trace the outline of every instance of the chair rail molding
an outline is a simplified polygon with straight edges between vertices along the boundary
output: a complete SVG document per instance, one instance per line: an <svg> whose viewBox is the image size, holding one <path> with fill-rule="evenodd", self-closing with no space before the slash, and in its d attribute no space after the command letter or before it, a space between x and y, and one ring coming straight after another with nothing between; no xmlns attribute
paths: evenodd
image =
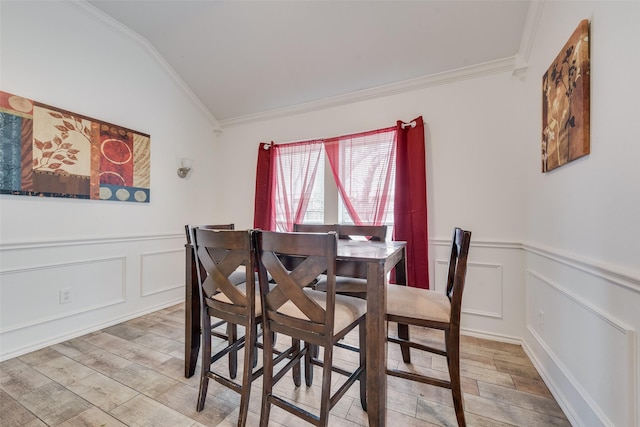
<svg viewBox="0 0 640 427"><path fill-rule="evenodd" d="M0 242L0 252L7 251L30 249L50 248L70 246L88 245L116 244L143 241L178 239L184 241L184 233L164 233L160 234L133 235L125 236L99 236L83 238L69 239L55 239L38 241L34 240L10 242Z"/></svg>
<svg viewBox="0 0 640 427"><path fill-rule="evenodd" d="M598 277L608 282L640 293L640 272L635 272L624 269L617 266L610 265L590 259L558 250L545 247L540 245L528 243L524 243L522 246L525 252L537 255L591 275Z"/></svg>
<svg viewBox="0 0 640 427"><path fill-rule="evenodd" d="M490 240L483 241L473 240L470 247L503 249L516 250L522 250L526 253L534 254L551 260L578 270L598 277L614 284L640 293L640 271L633 271L614 265L604 263L578 255L547 247L535 243L510 241ZM447 239L441 238L430 239L430 244L437 246L449 246L450 242Z"/></svg>

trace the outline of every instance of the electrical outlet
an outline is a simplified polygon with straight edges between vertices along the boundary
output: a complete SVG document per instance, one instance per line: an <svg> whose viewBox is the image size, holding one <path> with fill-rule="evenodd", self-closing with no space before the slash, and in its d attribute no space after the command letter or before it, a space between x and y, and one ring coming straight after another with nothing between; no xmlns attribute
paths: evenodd
<svg viewBox="0 0 640 427"><path fill-rule="evenodd" d="M70 303L72 300L71 288L67 288L63 289L59 289L59 303L62 304Z"/></svg>
<svg viewBox="0 0 640 427"><path fill-rule="evenodd" d="M539 310L538 315L538 324L540 331L544 331L544 312L543 310Z"/></svg>

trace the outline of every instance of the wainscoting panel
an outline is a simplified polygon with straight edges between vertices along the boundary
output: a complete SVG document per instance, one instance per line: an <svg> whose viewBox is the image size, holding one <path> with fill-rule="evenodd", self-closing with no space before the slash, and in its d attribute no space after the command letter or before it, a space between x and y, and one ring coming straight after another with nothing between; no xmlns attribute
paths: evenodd
<svg viewBox="0 0 640 427"><path fill-rule="evenodd" d="M126 261L124 257L116 257L57 264L36 266L0 272L0 281L2 285L2 292L0 322L2 326L1 333L36 325L57 319L124 302L126 297L125 292L125 283ZM63 301L63 293L68 295L68 299Z"/></svg>
<svg viewBox="0 0 640 427"><path fill-rule="evenodd" d="M468 314L502 319L503 315L503 303L502 299L503 293L502 266L495 264L467 262L467 273L463 301L462 312ZM447 275L448 260L436 260L436 290L439 292L445 292Z"/></svg>
<svg viewBox="0 0 640 427"><path fill-rule="evenodd" d="M176 250L146 253L140 254L141 270L140 295L144 297L178 288L184 288L185 272L185 254L184 249L180 250Z"/></svg>
<svg viewBox="0 0 640 427"><path fill-rule="evenodd" d="M526 289L527 301L527 330L536 342L532 349L542 349L545 354L532 355L544 364L547 359L555 366L540 366L541 370L561 373L563 377L550 379L550 387L564 394L567 401L577 400L562 384L570 384L574 393L580 396L582 403L571 405L576 409L582 405L591 411L580 410L576 415L586 425L592 425L595 418L602 426L636 426L637 418L638 379L637 364L637 345L636 330L613 314L606 311L607 301L590 301L579 295L569 286L556 282L540 272L529 269L527 273ZM577 275L573 284L580 283ZM612 286L606 283L602 286Z"/></svg>
<svg viewBox="0 0 640 427"><path fill-rule="evenodd" d="M511 343L520 343L525 330L524 305L524 254L521 244L516 242L479 240L472 238L467 267L467 272L462 309L461 327L464 334ZM430 255L435 260L430 270L432 289L444 293L451 243L451 239L435 239L431 242Z"/></svg>
<svg viewBox="0 0 640 427"><path fill-rule="evenodd" d="M184 300L184 236L181 229L180 233L133 236L104 237L80 239L0 243L0 360L4 360L119 323L180 302Z"/></svg>

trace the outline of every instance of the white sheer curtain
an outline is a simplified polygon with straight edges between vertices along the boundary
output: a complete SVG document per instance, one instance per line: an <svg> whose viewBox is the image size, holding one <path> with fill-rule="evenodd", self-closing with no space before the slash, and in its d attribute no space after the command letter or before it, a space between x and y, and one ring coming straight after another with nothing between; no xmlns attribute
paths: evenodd
<svg viewBox="0 0 640 427"><path fill-rule="evenodd" d="M340 195L351 218L356 225L380 225L393 220L389 214L393 209L395 184L396 142L396 127L382 129L328 139L325 143L325 148Z"/></svg>
<svg viewBox="0 0 640 427"><path fill-rule="evenodd" d="M316 140L286 144L276 144L271 147L274 152L275 194L275 205L276 231L293 231L293 223L302 223L314 185L319 160L322 153L322 141Z"/></svg>

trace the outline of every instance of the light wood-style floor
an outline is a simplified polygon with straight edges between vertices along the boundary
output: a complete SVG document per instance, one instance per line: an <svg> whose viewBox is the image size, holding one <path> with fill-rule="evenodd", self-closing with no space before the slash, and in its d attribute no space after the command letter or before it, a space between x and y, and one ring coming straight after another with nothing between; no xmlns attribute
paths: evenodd
<svg viewBox="0 0 640 427"><path fill-rule="evenodd" d="M184 308L180 304L118 325L0 363L0 423L1 427L80 426L147 426L151 427L210 426L232 426L236 424L240 396L211 380L204 412L195 411L199 380L199 366L195 376L188 379L183 376ZM571 426L520 346L463 336L461 360L468 426L524 426ZM388 377L388 425L393 426L456 426L450 391ZM330 424L334 426L367 426L366 413L361 409L355 384L333 410ZM308 406L311 411L319 407L320 369L316 368L314 386L295 388L290 378L284 378L276 387L291 398ZM413 365L404 367L411 370L436 372L446 377L446 363L442 357L412 353ZM305 423L283 411L273 407L271 417L273 426L299 426ZM261 380L252 387L249 426L258 425ZM396 345L389 344L389 364L404 365ZM355 360L353 354L335 355L336 363L351 364ZM412 328L411 335L429 340L437 338L422 330Z"/></svg>

